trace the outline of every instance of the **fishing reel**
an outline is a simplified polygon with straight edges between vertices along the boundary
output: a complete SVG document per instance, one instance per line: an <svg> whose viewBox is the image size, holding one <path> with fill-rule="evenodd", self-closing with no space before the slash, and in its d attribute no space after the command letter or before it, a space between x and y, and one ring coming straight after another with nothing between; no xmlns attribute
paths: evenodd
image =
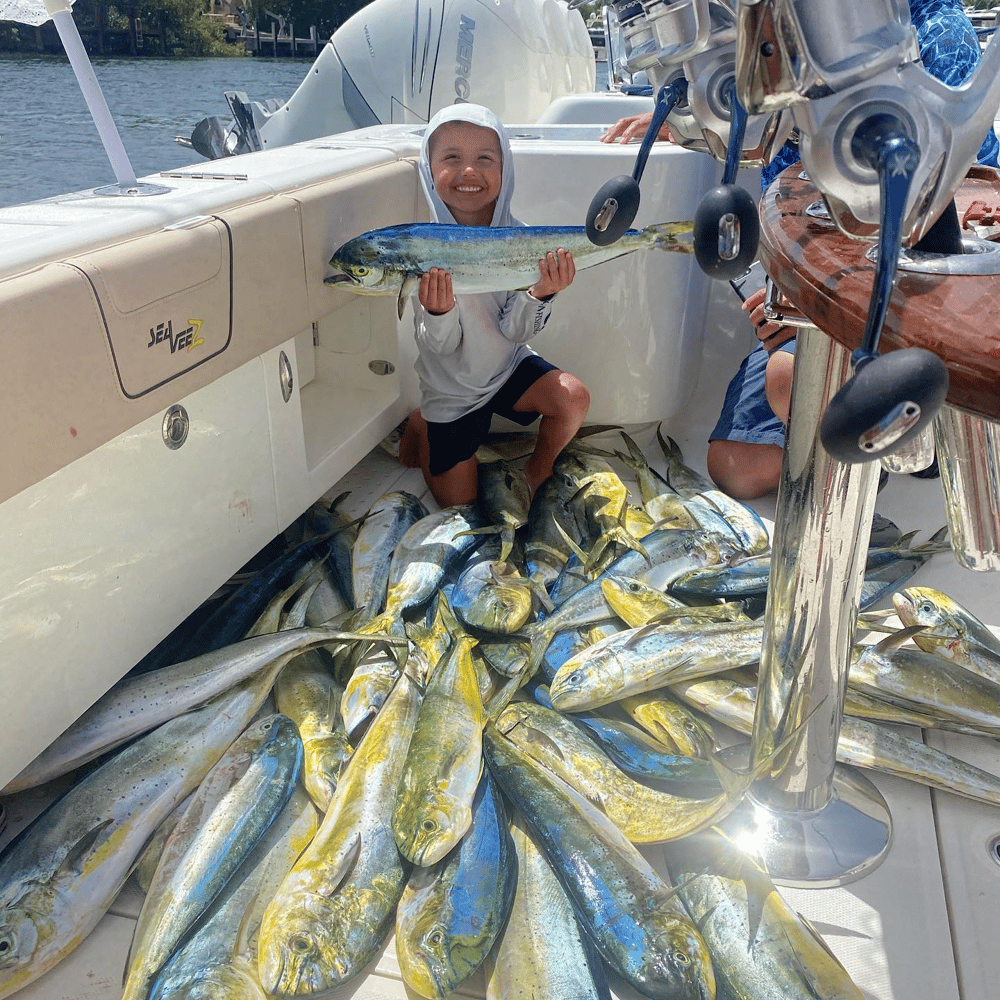
<svg viewBox="0 0 1000 1000"><path fill-rule="evenodd" d="M627 63L632 72L645 71L657 94L652 121L641 145L631 177L622 175L607 182L593 199L587 218L588 237L600 246L615 242L631 225L639 205L639 181L651 147L664 123L668 125L674 143L689 149L706 152L725 164L721 185L705 196L696 214L694 233L695 254L704 270L715 277L732 279L743 273L755 257L759 230L756 207L750 195L733 182L740 166L760 166L769 161L791 131L791 118L785 113L747 116L736 94L736 28L734 7L722 0L680 0L676 2L619 0L614 4L624 37Z"/></svg>
<svg viewBox="0 0 1000 1000"><path fill-rule="evenodd" d="M878 241L873 289L863 341L852 357L854 375L831 400L820 427L821 442L830 454L848 463L874 460L915 438L930 423L947 395L948 373L943 361L924 349L906 348L879 357L877 349L896 276L900 248L918 243L936 224L948 230L948 213L954 214L953 196L975 157L1000 101L1000 45L994 37L971 79L959 90L941 83L923 68L906 0L876 0L846 9L827 0L741 0L737 29L737 76L740 98L754 115L788 109L799 132L800 157L834 224L849 237ZM946 251L963 252L956 218Z"/></svg>

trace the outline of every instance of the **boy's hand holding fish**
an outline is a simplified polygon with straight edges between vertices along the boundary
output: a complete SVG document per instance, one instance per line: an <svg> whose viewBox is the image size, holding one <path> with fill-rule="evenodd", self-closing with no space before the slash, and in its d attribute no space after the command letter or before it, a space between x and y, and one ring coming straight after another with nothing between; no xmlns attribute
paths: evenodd
<svg viewBox="0 0 1000 1000"><path fill-rule="evenodd" d="M450 272L436 267L421 275L418 296L420 304L429 312L434 315L441 315L446 313L454 307L455 301Z"/></svg>
<svg viewBox="0 0 1000 1000"><path fill-rule="evenodd" d="M540 279L527 292L540 301L547 300L570 285L574 279L576 271L572 253L560 247L555 253L551 251L538 260ZM444 315L455 305L451 274L444 269L433 267L420 277L418 296L421 305L429 312L435 315Z"/></svg>
<svg viewBox="0 0 1000 1000"><path fill-rule="evenodd" d="M576 271L574 259L570 252L561 247L556 251L547 253L545 257L539 259L540 280L527 290L534 298L541 300L547 299L569 286L574 279Z"/></svg>

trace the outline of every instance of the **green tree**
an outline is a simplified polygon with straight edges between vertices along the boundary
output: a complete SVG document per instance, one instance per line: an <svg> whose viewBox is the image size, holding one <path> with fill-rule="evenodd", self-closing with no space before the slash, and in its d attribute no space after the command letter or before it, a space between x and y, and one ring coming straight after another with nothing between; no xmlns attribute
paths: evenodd
<svg viewBox="0 0 1000 1000"><path fill-rule="evenodd" d="M160 0L156 3L116 4L124 13L129 6L135 6L146 30L157 32L161 40L162 55L172 55L201 56L230 54L230 46L226 43L223 25L205 16L209 5L203 0Z"/></svg>
<svg viewBox="0 0 1000 1000"><path fill-rule="evenodd" d="M143 46L143 54L158 55L240 55L243 50L227 44L223 26L216 21L205 16L209 8L208 0L161 0L155 3L144 3L139 0L77 0L74 6L74 17L80 29L94 32L93 48L99 53L104 53L104 40L106 33L126 31L134 34L136 22L141 22L144 33L150 33L159 40L154 46ZM130 51L135 51L133 37Z"/></svg>

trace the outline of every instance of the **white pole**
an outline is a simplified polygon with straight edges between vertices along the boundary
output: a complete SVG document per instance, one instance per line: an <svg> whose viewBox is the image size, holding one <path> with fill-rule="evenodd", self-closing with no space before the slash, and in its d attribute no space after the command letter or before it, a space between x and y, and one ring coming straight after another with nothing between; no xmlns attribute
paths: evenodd
<svg viewBox="0 0 1000 1000"><path fill-rule="evenodd" d="M137 188L135 174L81 39L72 14L69 0L44 0L45 8L52 18L100 136L120 188Z"/></svg>

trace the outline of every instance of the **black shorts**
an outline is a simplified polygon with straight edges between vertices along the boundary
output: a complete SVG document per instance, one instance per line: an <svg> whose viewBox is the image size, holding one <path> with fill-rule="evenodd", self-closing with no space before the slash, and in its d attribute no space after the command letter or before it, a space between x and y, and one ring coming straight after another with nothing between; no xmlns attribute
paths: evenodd
<svg viewBox="0 0 1000 1000"><path fill-rule="evenodd" d="M482 406L453 421L444 423L427 421L429 452L429 471L432 476L439 476L474 455L489 433L493 415L497 414L522 425L528 425L538 418L539 413L514 411L513 407L529 388L541 377L557 368L537 355L530 355L521 361L501 388Z"/></svg>

